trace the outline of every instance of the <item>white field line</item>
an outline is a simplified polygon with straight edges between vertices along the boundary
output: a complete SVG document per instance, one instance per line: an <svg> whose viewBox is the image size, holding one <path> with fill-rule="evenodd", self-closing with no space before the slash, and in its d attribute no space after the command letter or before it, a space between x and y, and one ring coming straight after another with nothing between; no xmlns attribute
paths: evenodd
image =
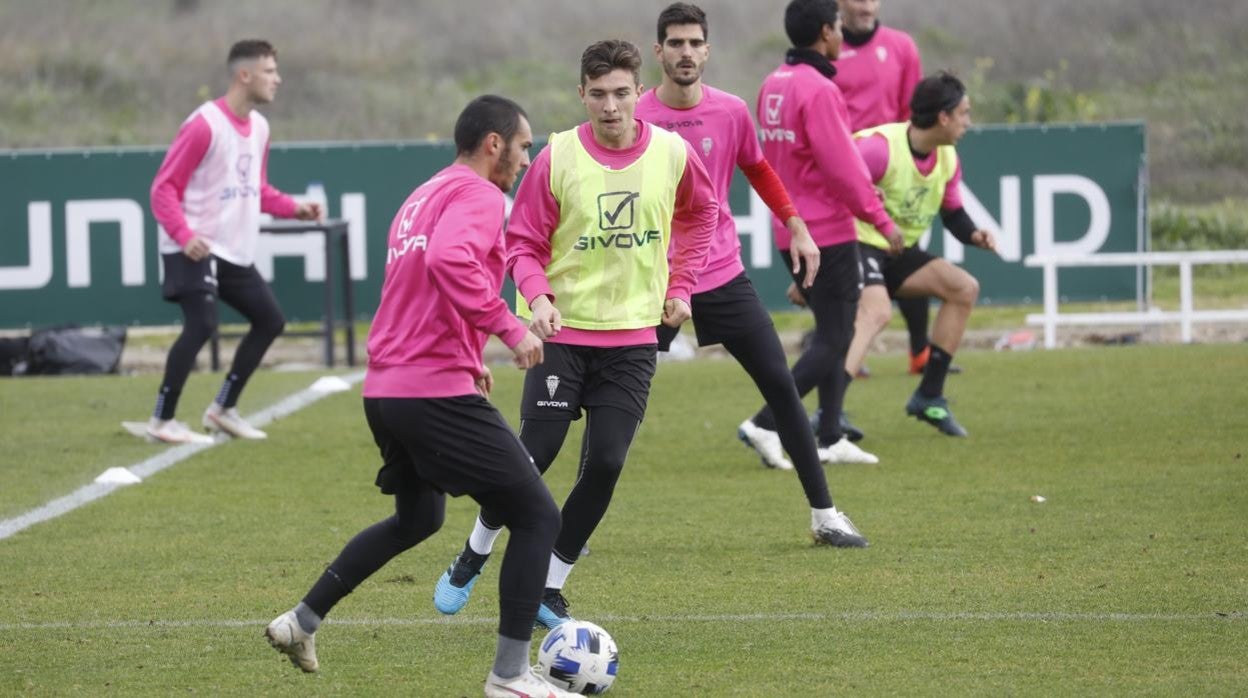
<svg viewBox="0 0 1248 698"><path fill-rule="evenodd" d="M13 518L0 521L0 541L36 524L58 517L112 493L119 488L129 486L124 484L94 482L78 489L73 492ZM212 444L187 444L169 448L150 458L125 468L143 480L198 453L226 441L220 438ZM334 392L318 389L308 388L283 399L277 403L250 416L247 420L257 427L262 427L275 420L293 413ZM352 386L364 379L363 371L340 377Z"/></svg>
<svg viewBox="0 0 1248 698"><path fill-rule="evenodd" d="M914 611L880 612L863 611L838 613L747 614L707 614L651 616L617 615L596 616L593 620L600 623L645 623L649 624L710 623L767 623L797 621L879 623L938 622L1108 623L1166 622L1189 623L1220 622L1241 622L1248 619L1248 614L1240 612L1224 613L1217 612L1176 614L1160 613L1081 612L936 612ZM269 619L200 619L196 620L121 620L0 623L0 632L27 630L91 630L197 628L264 628ZM448 616L417 618L329 618L325 625L363 627L397 626L404 627L443 625L497 625L497 617L479 617Z"/></svg>

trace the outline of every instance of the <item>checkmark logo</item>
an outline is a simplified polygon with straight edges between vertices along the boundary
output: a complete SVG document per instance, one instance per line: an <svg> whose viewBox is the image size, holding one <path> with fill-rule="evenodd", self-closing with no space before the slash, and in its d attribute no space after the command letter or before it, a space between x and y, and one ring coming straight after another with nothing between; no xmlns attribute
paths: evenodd
<svg viewBox="0 0 1248 698"><path fill-rule="evenodd" d="M631 229L634 225L634 202L639 196L638 192L619 191L600 194L598 200L600 230L610 230Z"/></svg>
<svg viewBox="0 0 1248 698"><path fill-rule="evenodd" d="M780 94L767 94L765 100L765 119L768 125L780 125L780 109L785 95Z"/></svg>

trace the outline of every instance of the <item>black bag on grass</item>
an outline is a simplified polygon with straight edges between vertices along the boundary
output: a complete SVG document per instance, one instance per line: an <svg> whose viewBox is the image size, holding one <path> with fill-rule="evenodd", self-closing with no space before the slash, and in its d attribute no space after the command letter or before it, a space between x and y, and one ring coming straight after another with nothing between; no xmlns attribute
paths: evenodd
<svg viewBox="0 0 1248 698"><path fill-rule="evenodd" d="M126 328L122 326L105 326L97 328L83 328L75 326L62 326L33 332L29 344L28 374L52 375L117 373L126 337Z"/></svg>

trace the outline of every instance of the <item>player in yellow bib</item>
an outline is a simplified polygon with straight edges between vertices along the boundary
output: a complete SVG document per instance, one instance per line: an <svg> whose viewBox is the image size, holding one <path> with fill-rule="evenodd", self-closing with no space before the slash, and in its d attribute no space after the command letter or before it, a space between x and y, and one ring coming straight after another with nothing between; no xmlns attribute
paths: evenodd
<svg viewBox="0 0 1248 698"><path fill-rule="evenodd" d="M580 96L590 119L579 127L552 135L519 187L506 233L507 265L518 292L517 309L545 344L545 360L526 374L520 412L520 439L543 474L559 453L572 420L586 418L576 481L562 509L562 526L552 554L536 622L550 629L570 619L562 587L607 509L631 444L644 415L656 361L658 324L676 327L691 317L690 300L698 272L702 269L719 213L714 185L700 159L680 136L633 117L642 87L639 78L641 55L635 44L610 39L591 45L582 55ZM434 604L442 613L453 614L465 605L503 523L498 512L484 507L465 546L435 586Z"/></svg>
<svg viewBox="0 0 1248 698"><path fill-rule="evenodd" d="M942 301L932 333L929 358L920 383L906 405L906 413L935 426L949 436L967 436L966 430L953 418L943 393L944 381L978 296L979 282L965 270L926 252L917 244L938 214L946 227L961 243L996 252L996 241L990 232L976 228L962 205L958 189L962 170L954 147L971 124L970 103L963 85L955 76L942 72L921 80L911 98L911 121L870 128L856 134L858 148L885 203L886 210L903 235L905 247L901 255L890 255L886 239L868 223L857 221L864 285L855 322L855 333L846 360L845 372L854 376L870 344L889 321L892 312L890 298L935 297Z"/></svg>

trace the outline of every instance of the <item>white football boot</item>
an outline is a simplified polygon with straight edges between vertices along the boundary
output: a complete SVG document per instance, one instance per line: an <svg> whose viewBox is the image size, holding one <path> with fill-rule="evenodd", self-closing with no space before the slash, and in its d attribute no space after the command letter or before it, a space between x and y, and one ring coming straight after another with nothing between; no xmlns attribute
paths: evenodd
<svg viewBox="0 0 1248 698"><path fill-rule="evenodd" d="M223 409L220 405L214 402L205 411L202 421L204 428L211 432L222 432L239 439L260 440L267 439L267 433L253 427L243 419L236 408Z"/></svg>
<svg viewBox="0 0 1248 698"><path fill-rule="evenodd" d="M184 423L173 420L163 420L153 417L147 423L142 433L149 441L173 444L211 444L215 442L212 437L192 431ZM134 423L123 423L133 434L135 430L126 425Z"/></svg>
<svg viewBox="0 0 1248 698"><path fill-rule="evenodd" d="M868 542L844 513L833 507L829 509L812 509L812 524L811 535L817 545L830 545L836 547L851 547L864 548L869 546Z"/></svg>
<svg viewBox="0 0 1248 698"><path fill-rule="evenodd" d="M846 437L842 437L838 442L826 447L818 447L818 454L821 463L830 464L879 464L878 457L860 448Z"/></svg>
<svg viewBox="0 0 1248 698"><path fill-rule="evenodd" d="M754 424L751 419L747 419L739 426L737 436L742 442L756 451L765 467L782 470L793 470L794 466L785 455L784 450L777 432L761 428Z"/></svg>
<svg viewBox="0 0 1248 698"><path fill-rule="evenodd" d="M266 627L265 635L270 645L287 656L293 665L308 673L319 671L319 665L315 651L315 633L306 633L300 626L293 610L280 614Z"/></svg>
<svg viewBox="0 0 1248 698"><path fill-rule="evenodd" d="M491 670L484 687L484 698L574 698L579 695L559 688L551 684L541 677L534 667L512 679L503 679L497 676Z"/></svg>

